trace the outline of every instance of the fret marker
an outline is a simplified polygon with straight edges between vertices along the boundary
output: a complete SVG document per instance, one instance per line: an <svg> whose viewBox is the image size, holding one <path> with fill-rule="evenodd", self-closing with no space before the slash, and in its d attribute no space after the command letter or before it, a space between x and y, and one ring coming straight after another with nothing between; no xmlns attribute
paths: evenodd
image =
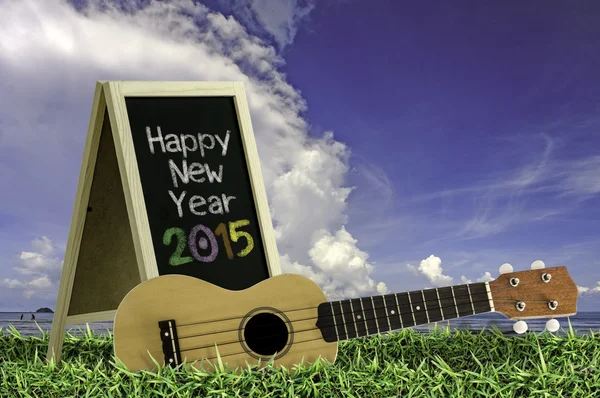
<svg viewBox="0 0 600 398"><path fill-rule="evenodd" d="M361 315L357 315L357 319L361 320L359 319L361 319Z"/></svg>
<svg viewBox="0 0 600 398"><path fill-rule="evenodd" d="M395 313L395 311L393 310L391 310L391 314L394 315Z"/></svg>
<svg viewBox="0 0 600 398"><path fill-rule="evenodd" d="M420 310L420 306L416 306L416 310Z"/></svg>

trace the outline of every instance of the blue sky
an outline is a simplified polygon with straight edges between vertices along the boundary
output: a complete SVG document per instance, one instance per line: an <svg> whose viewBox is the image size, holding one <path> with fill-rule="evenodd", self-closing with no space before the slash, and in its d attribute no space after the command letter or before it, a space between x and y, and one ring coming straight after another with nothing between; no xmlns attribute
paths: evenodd
<svg viewBox="0 0 600 398"><path fill-rule="evenodd" d="M257 0L195 2L180 0L167 4L154 1L107 3L108 7L93 7L98 2L77 2L77 10L62 1L7 1L0 3L0 14L10 16L0 31L0 181L5 188L0 195L0 297L6 310L24 311L44 305L53 307L69 225L95 80L241 80L245 81L283 268L312 277L332 298L409 290L495 278L502 263L511 262L516 270L528 269L532 260L543 259L547 266L566 265L580 289L579 310L594 310L600 296L600 213L598 209L600 186L600 25L600 6L590 1L573 6L563 2L506 2L474 6L472 2L401 4L391 1L269 2Z"/></svg>

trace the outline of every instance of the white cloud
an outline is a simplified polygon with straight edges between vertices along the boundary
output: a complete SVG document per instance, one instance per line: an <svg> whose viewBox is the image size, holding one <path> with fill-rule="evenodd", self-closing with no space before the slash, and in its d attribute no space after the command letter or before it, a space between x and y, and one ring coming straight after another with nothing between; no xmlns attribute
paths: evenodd
<svg viewBox="0 0 600 398"><path fill-rule="evenodd" d="M38 278L37 278L29 282L29 286L36 288L41 288L39 289L47 288L52 286L52 281L51 283L50 279L46 276Z"/></svg>
<svg viewBox="0 0 600 398"><path fill-rule="evenodd" d="M257 33L265 32L277 42L280 49L292 43L297 33L300 23L307 18L314 7L315 0L221 0L222 4L230 7L243 24Z"/></svg>
<svg viewBox="0 0 600 398"><path fill-rule="evenodd" d="M486 271L482 276L477 279L480 282L489 282L494 280L496 279L491 276L491 273Z"/></svg>
<svg viewBox="0 0 600 398"><path fill-rule="evenodd" d="M454 283L454 278L448 275L445 275L442 266L442 259L436 256L432 255L421 261L419 267L416 267L410 264L405 266L415 274L426 278L428 282L438 287L447 286ZM480 277L476 279L476 282L488 282L494 280L490 272L485 271ZM474 282L462 274L460 278L462 284L470 284Z"/></svg>
<svg viewBox="0 0 600 398"><path fill-rule="evenodd" d="M44 236L40 239L34 239L31 244L34 250L39 253L43 255L51 255L56 250L53 244L49 238L45 236Z"/></svg>
<svg viewBox="0 0 600 398"><path fill-rule="evenodd" d="M15 266L14 269L21 274L26 275L43 275L47 273L60 270L62 266L62 261L56 257L50 257L41 253L29 252L21 252L19 265Z"/></svg>
<svg viewBox="0 0 600 398"><path fill-rule="evenodd" d="M315 6L310 3L300 7L297 0L278 1L260 0L254 0L250 3L257 18L268 32L271 33L281 47L291 44L297 32L299 22L307 16Z"/></svg>
<svg viewBox="0 0 600 398"><path fill-rule="evenodd" d="M5 278L0 281L0 285L12 289L20 291L27 299L37 295L46 297L51 296L56 293L56 288L59 282L63 261L55 256L51 258L51 254L56 253L57 249L50 239L44 236L40 239L35 239L31 242L31 246L38 252L23 251L18 258L16 265L12 267L19 275L18 279L13 279Z"/></svg>
<svg viewBox="0 0 600 398"><path fill-rule="evenodd" d="M476 282L489 282L494 280L496 279L492 277L490 272L485 272L482 276L476 279ZM462 275L461 278L462 283L469 284L470 284L474 282L466 277L467 276Z"/></svg>
<svg viewBox="0 0 600 398"><path fill-rule="evenodd" d="M301 116L307 105L298 91L289 84L278 69L284 62L272 47L250 34L234 18L227 18L189 0L149 1L143 9L135 9L128 1L129 11L125 13L112 2L91 1L80 13L63 1L53 0L0 2L0 13L4 21L0 26L0 116L0 160L1 167L6 167L7 172L0 175L0 186L11 187L3 199L3 210L17 217L23 225L31 225L50 216L55 223L68 224L87 126L95 80L201 80L244 81L246 89L265 182L278 238L278 244L284 268L296 270L320 282L329 296L349 293L376 294L387 288L369 277L373 267L366 262L367 254L358 249L358 243L344 228L346 221L346 200L352 188L343 186L348 169L349 150L329 133L318 139L308 137L308 124ZM21 275L31 276L31 280L22 283L27 286L27 294L36 294L37 289L49 289L48 282L56 287L61 264L49 239L43 238L32 243L34 250L23 252L15 270ZM339 279L353 272L354 278ZM48 208L63 210L49 213ZM69 189L56 189L63 184Z"/></svg>
<svg viewBox="0 0 600 398"><path fill-rule="evenodd" d="M418 268L410 264L407 265L407 269L408 268L416 274L423 276L431 283L436 286L445 286L451 284L453 281L453 277L443 274L443 270L441 266L442 262L440 258L433 255L431 255L427 258L422 260Z"/></svg>
<svg viewBox="0 0 600 398"><path fill-rule="evenodd" d="M15 279L12 279L4 278L1 284L10 289L19 288L24 286L23 282L20 281Z"/></svg>
<svg viewBox="0 0 600 398"><path fill-rule="evenodd" d="M600 281L596 281L596 286L592 288L580 286L578 284L577 288L580 295L591 295L600 294Z"/></svg>
<svg viewBox="0 0 600 398"><path fill-rule="evenodd" d="M317 240L323 236L323 230L335 230L347 222L346 209L346 200L351 189L342 186L345 175L348 169L347 160L349 153L345 146L333 140L333 135L327 134L323 138L305 144L304 149L294 149L295 164L288 164L289 171L283 173L273 181L271 202L273 217L277 220L276 233L281 243L280 249L298 260L306 261L308 251Z"/></svg>
<svg viewBox="0 0 600 398"><path fill-rule="evenodd" d="M579 294L586 294L588 293L590 289L589 287L585 287L581 286L578 285L577 287Z"/></svg>
<svg viewBox="0 0 600 398"><path fill-rule="evenodd" d="M356 247L357 241L342 227L332 236L326 229L318 232L321 237L309 251L309 255L316 269L327 277L324 286L325 291L329 293L329 297L339 299L346 297L359 297L368 295L376 290L377 294L385 294L389 291L384 283L377 283L369 277L375 266L366 262L368 255Z"/></svg>

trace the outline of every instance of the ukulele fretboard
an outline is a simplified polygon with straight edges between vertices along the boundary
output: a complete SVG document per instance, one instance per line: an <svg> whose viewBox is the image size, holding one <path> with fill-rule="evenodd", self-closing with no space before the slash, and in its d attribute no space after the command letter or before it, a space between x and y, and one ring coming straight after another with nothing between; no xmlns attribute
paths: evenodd
<svg viewBox="0 0 600 398"><path fill-rule="evenodd" d="M322 303L318 308L318 325L326 342L340 341L354 338L383 333L408 327L489 312L494 310L488 283L477 283L391 294Z"/></svg>

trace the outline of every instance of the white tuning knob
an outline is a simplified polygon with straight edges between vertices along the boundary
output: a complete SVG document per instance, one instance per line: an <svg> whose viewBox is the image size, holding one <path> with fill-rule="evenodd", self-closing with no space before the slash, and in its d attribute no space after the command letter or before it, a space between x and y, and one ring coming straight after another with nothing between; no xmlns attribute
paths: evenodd
<svg viewBox="0 0 600 398"><path fill-rule="evenodd" d="M538 269L542 269L545 268L545 264L544 263L542 260L536 260L532 262L531 267L532 270Z"/></svg>
<svg viewBox="0 0 600 398"><path fill-rule="evenodd" d="M558 321L555 319L549 319L546 323L546 329L551 332L555 332L559 329L560 325Z"/></svg>
<svg viewBox="0 0 600 398"><path fill-rule="evenodd" d="M528 328L528 327L526 322L521 320L521 321L516 322L513 326L513 330L518 334L522 334L526 332Z"/></svg>
<svg viewBox="0 0 600 398"><path fill-rule="evenodd" d="M500 274L510 273L513 272L513 268L511 264L507 263L505 263L500 266L499 271Z"/></svg>

